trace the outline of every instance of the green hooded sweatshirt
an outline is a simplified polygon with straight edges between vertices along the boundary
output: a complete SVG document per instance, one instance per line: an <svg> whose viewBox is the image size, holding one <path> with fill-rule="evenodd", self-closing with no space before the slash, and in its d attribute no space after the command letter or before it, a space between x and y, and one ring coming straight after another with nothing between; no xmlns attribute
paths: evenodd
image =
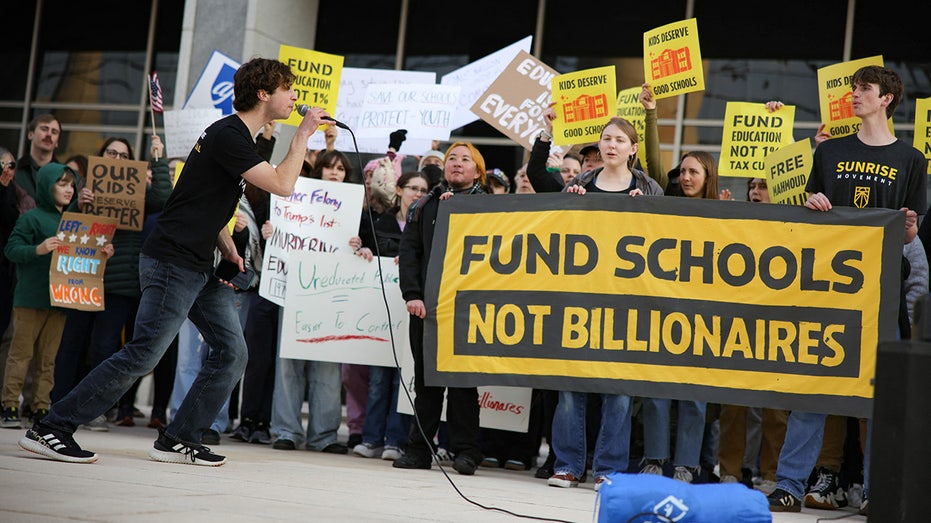
<svg viewBox="0 0 931 523"><path fill-rule="evenodd" d="M22 307L38 309L50 309L49 275L52 252L41 256L36 255L36 247L48 238L57 235L62 213L57 207L52 192L54 186L67 169L75 176L75 187L80 178L71 168L59 163L49 163L38 170L36 177L36 207L18 218L4 251L7 258L16 265L16 283L13 302L14 307Z"/></svg>

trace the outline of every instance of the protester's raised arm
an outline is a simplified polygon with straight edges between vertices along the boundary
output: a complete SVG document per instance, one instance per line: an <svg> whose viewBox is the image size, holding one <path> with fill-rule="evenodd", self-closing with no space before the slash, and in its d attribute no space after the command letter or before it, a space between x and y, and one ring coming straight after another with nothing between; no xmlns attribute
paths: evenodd
<svg viewBox="0 0 931 523"><path fill-rule="evenodd" d="M322 118L330 116L323 108L315 107L309 109L298 127L285 158L275 168L267 162L261 162L242 174L243 178L262 189L280 196L287 196L292 193L296 181L299 176L304 159L308 140L318 127L325 122Z"/></svg>

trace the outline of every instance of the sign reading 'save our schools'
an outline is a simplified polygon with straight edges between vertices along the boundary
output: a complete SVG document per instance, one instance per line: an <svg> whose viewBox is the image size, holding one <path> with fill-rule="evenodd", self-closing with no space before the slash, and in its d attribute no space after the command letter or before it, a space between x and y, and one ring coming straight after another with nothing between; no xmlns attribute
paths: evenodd
<svg viewBox="0 0 931 523"><path fill-rule="evenodd" d="M877 342L895 338L903 223L902 213L888 210L835 208L826 214L792 206L641 196L543 194L538 196L456 197L441 203L428 278L425 377L428 385L468 386L502 385L673 398L865 416L870 412Z"/></svg>

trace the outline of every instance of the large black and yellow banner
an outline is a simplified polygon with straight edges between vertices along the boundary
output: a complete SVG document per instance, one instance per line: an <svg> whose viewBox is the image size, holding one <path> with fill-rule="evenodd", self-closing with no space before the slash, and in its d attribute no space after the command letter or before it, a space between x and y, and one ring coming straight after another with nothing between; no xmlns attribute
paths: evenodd
<svg viewBox="0 0 931 523"><path fill-rule="evenodd" d="M870 414L877 341L896 337L904 218L898 211L836 208L826 213L790 206L643 196L544 194L533 196L457 196L441 204L428 274L425 377L428 385L504 385L675 398L863 416Z"/></svg>

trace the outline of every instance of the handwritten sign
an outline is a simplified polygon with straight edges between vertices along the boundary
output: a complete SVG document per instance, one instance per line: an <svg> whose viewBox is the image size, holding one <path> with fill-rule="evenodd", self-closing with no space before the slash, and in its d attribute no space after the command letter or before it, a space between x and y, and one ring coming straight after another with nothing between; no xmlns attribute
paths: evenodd
<svg viewBox="0 0 931 523"><path fill-rule="evenodd" d="M354 131L358 129L366 89L369 84L435 84L437 75L433 72L413 71L401 71L377 69L351 68L347 67L342 69L335 118L349 126ZM385 135L374 139L357 139L360 152L382 154L387 150L388 142ZM403 144L403 153L417 154L430 149L431 143L427 140L412 139L408 137ZM334 145L336 150L347 151L355 150L350 133L340 130ZM308 149L324 149L326 144L324 133L314 133L308 141Z"/></svg>
<svg viewBox="0 0 931 523"><path fill-rule="evenodd" d="M207 127L222 117L222 110L215 108L195 109L169 110L164 111L166 157L171 158L175 157L183 158L187 157L201 135Z"/></svg>
<svg viewBox="0 0 931 523"><path fill-rule="evenodd" d="M916 99L915 120L915 126L913 144L915 148L922 152L925 157L929 159L928 168L928 174L931 174L931 98Z"/></svg>
<svg viewBox="0 0 931 523"><path fill-rule="evenodd" d="M704 90L703 71L696 19L692 18L662 26L644 33L644 76L651 85L656 100L696 91Z"/></svg>
<svg viewBox="0 0 931 523"><path fill-rule="evenodd" d="M883 59L881 55L831 65L817 69L821 121L832 138L853 134L858 131L861 123L860 118L855 116L853 111L851 77L859 69L865 66L874 65L883 66Z"/></svg>
<svg viewBox="0 0 931 523"><path fill-rule="evenodd" d="M543 113L551 101L551 80L559 73L525 51L521 50L487 89L475 102L471 109L472 113L477 114L485 121L526 149L532 151L533 144L540 130L545 128Z"/></svg>
<svg viewBox="0 0 931 523"><path fill-rule="evenodd" d="M111 242L119 222L114 218L69 212L64 212L58 228L57 238L62 242L52 254L49 276L49 292L52 305L58 307L90 311L99 311L105 309L103 277L107 259L101 248Z"/></svg>
<svg viewBox="0 0 931 523"><path fill-rule="evenodd" d="M342 253L327 255L304 251L294 251L290 256L287 280L288 285L283 314L280 355L285 358L340 362L392 367L396 365L392 346L408 353L408 328L409 316L399 288L398 268L393 258L385 257L369 262L350 253ZM382 285L385 291L389 310L385 308Z"/></svg>
<svg viewBox="0 0 931 523"><path fill-rule="evenodd" d="M267 240L264 253L262 275L259 291L261 296L281 306L285 305L288 267L291 253L301 251L320 253L335 253L349 250L349 238L358 234L363 200L363 185L332 182L301 177L297 181L294 192L288 197L271 196L270 222L273 228L272 236Z"/></svg>
<svg viewBox="0 0 931 523"><path fill-rule="evenodd" d="M807 138L785 146L767 155L763 162L771 202L792 205L804 205L806 198L805 188L813 164L811 143Z"/></svg>
<svg viewBox="0 0 931 523"><path fill-rule="evenodd" d="M553 123L553 142L559 144L570 144L585 143L599 140L603 128L608 119L616 114L616 82L614 66L606 66L557 76L552 79L552 90L557 116Z"/></svg>
<svg viewBox="0 0 931 523"><path fill-rule="evenodd" d="M508 65L519 51L529 53L531 47L532 37L528 36L523 39L443 76L441 80L441 85L448 86L459 86L461 90L457 110L453 113L450 128L456 129L477 120L479 116L470 109Z"/></svg>
<svg viewBox="0 0 931 523"><path fill-rule="evenodd" d="M637 155L642 165L647 165L645 141L646 111L642 104L639 101L639 96L642 89L640 85L619 91L617 98L617 115L629 121L636 129L640 145Z"/></svg>
<svg viewBox="0 0 931 523"><path fill-rule="evenodd" d="M370 84L367 88L360 118L359 127L356 131L358 137L386 139L390 133L398 129L408 129L407 139L449 140L452 119L459 102L459 87L430 84Z"/></svg>
<svg viewBox="0 0 931 523"><path fill-rule="evenodd" d="M88 160L87 180L86 187L94 192L94 201L85 207L84 213L114 218L118 220L119 229L141 231L144 217L147 163L142 161L125 160L91 156Z"/></svg>
<svg viewBox="0 0 931 523"><path fill-rule="evenodd" d="M324 53L317 51L284 45L280 45L279 60L289 66L296 77L293 87L297 96L295 108L300 104L322 107L330 114L334 114L336 110L336 103L340 81L340 77L344 59L342 56ZM299 125L303 118L294 110L289 117L283 123L295 126Z"/></svg>
<svg viewBox="0 0 931 523"><path fill-rule="evenodd" d="M233 113L234 88L234 76L241 64L237 61L217 50L214 50L190 94L184 104L183 109L219 109L224 117Z"/></svg>
<svg viewBox="0 0 931 523"><path fill-rule="evenodd" d="M763 161L767 154L793 142L792 132L796 107L787 105L772 114L767 110L765 104L737 102L727 102L721 152L718 169L721 176L764 177L765 173Z"/></svg>

